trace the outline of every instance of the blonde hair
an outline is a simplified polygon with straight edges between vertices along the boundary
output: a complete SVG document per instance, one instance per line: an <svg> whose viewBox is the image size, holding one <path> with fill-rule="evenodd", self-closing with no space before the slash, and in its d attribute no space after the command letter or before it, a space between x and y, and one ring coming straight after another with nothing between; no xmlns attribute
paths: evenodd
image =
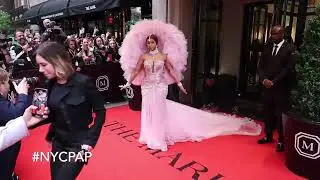
<svg viewBox="0 0 320 180"><path fill-rule="evenodd" d="M70 64L65 62L67 60L62 59L60 56L56 56L58 57L54 60L52 60L52 64L55 69L56 75L59 79L67 80L71 75L75 72L71 63Z"/></svg>
<svg viewBox="0 0 320 180"><path fill-rule="evenodd" d="M67 80L75 73L69 53L65 50L64 46L55 42L45 42L39 46L36 52L36 54L40 56L50 63L51 64L52 64L55 70L57 78L64 80Z"/></svg>

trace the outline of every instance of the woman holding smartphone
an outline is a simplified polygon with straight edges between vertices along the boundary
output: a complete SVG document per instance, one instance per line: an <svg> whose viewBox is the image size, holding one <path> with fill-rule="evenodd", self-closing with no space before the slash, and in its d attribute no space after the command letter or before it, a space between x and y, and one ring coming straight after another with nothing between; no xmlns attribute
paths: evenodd
<svg viewBox="0 0 320 180"><path fill-rule="evenodd" d="M39 67L39 71L49 80L48 85L48 107L50 111L48 119L51 123L47 137L48 141L52 142L52 152L71 152L78 153L84 150L91 151L95 146L99 138L102 127L105 121L105 111L103 99L93 83L87 76L80 74L74 71L69 54L65 50L63 46L55 42L45 42L39 46L36 52L36 60ZM77 161L65 162L61 162L56 158L55 162L51 161L51 174L52 180L69 179L76 179L80 172L86 162ZM93 125L89 126L93 121L92 112L95 112L95 121Z"/></svg>

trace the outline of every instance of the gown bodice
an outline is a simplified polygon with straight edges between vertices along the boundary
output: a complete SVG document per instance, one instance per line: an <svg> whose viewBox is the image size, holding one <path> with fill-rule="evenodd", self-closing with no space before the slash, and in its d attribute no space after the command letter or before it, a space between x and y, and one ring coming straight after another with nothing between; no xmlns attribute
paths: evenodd
<svg viewBox="0 0 320 180"><path fill-rule="evenodd" d="M156 84L163 83L164 81L163 77L164 71L164 60L157 60L155 61L150 59L146 59L144 62L145 75L144 84Z"/></svg>

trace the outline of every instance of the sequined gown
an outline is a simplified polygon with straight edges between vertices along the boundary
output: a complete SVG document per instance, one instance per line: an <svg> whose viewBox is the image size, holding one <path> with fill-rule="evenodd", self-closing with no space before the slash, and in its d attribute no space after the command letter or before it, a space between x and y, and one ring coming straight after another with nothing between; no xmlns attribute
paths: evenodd
<svg viewBox="0 0 320 180"><path fill-rule="evenodd" d="M177 142L192 141L199 141L216 136L240 134L243 135L259 135L261 131L261 127L251 120L244 118L239 118L230 115L219 113L210 113L168 100L166 100L168 89L168 85L163 77L165 70L164 60L159 60L155 61L148 59L144 61L145 78L141 87L142 98L141 125L139 143L146 144L149 148L167 151L169 145L171 145Z"/></svg>

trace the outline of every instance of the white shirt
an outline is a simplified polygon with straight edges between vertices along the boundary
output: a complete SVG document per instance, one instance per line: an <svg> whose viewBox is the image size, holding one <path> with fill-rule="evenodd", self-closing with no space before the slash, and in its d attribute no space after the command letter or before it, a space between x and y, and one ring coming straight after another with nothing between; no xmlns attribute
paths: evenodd
<svg viewBox="0 0 320 180"><path fill-rule="evenodd" d="M9 147L19 141L23 138L29 135L28 128L22 116L15 119L9 121L5 126L1 126L0 129L0 152L8 147Z"/></svg>
<svg viewBox="0 0 320 180"><path fill-rule="evenodd" d="M276 54L274 55L277 55L279 50L283 44L285 40L282 40L280 43L276 44L274 42L273 50L272 51L272 55L277 45Z"/></svg>

